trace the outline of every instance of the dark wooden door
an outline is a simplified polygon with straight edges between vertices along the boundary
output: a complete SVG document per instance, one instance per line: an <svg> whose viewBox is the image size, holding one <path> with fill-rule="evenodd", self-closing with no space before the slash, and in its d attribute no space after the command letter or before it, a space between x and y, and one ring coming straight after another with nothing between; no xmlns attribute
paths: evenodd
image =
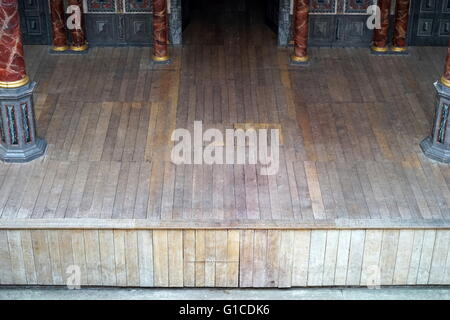
<svg viewBox="0 0 450 320"><path fill-rule="evenodd" d="M19 0L19 6L21 22L21 26L24 42L26 44L34 44L47 45L51 43L50 30L50 23L48 1L42 0Z"/></svg>
<svg viewBox="0 0 450 320"><path fill-rule="evenodd" d="M412 0L412 11L410 29L410 45L421 46L421 45L446 46L447 44L450 33L450 0Z"/></svg>

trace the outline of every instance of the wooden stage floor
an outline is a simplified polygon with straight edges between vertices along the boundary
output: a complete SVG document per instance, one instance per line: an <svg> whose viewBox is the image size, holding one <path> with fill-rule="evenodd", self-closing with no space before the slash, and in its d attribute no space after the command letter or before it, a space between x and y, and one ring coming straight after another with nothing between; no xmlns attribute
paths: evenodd
<svg viewBox="0 0 450 320"><path fill-rule="evenodd" d="M148 48L95 48L86 56L57 56L48 54L46 47L26 47L29 75L39 83L35 97L39 134L47 139L49 146L46 157L28 164L0 164L0 209L2 219L20 218L42 219L65 218L146 219L154 221L213 221L231 225L234 220L307 222L325 220L331 223L336 219L373 219L410 221L450 219L450 168L424 158L418 144L431 130L434 101L433 83L440 74L445 51L441 48L413 48L409 57L372 57L366 49L311 49L312 62L309 68L292 68L287 65L289 51L275 48L273 35L267 45L257 42L246 47L190 44L174 50L174 64L162 67L151 67ZM192 128L194 120L202 120L205 127L232 128L235 123L271 123L280 125L284 141L280 154L280 171L276 176L260 176L255 165L175 165L170 162L170 135L175 128Z"/></svg>
<svg viewBox="0 0 450 320"><path fill-rule="evenodd" d="M424 158L418 144L431 130L435 95L433 85L443 70L446 48L411 48L410 56L372 56L366 48L312 48L310 67L291 67L288 63L290 50L276 47L276 36L258 20L251 20L247 14L222 11L220 15L206 15L204 20L193 20L184 33L184 46L172 49L173 63L154 67L150 62L150 48L94 48L86 55L50 55L47 47L26 46L26 60L29 74L38 84L35 96L38 132L49 144L46 156L27 164L0 164L0 285L64 285L74 266L80 267L82 285L145 287L266 287L404 285L450 285L450 167ZM224 129L247 123L269 124L281 128L283 139L280 154L280 169L277 175L263 177L253 165L173 165L170 160L172 130L192 127L195 120L202 120L205 127Z"/></svg>
<svg viewBox="0 0 450 320"><path fill-rule="evenodd" d="M193 21L185 33L185 46L172 50L173 63L165 66L150 65L150 48L94 48L86 55L51 55L46 47L26 46L26 61L30 77L39 83L35 94L38 134L48 140L49 146L46 156L28 164L0 164L0 215L3 226L30 219L48 222L65 220L82 225L88 219L106 220L133 219L134 225L195 227L251 225L257 227L292 227L309 225L334 226L450 226L450 167L429 160L422 155L418 144L431 130L434 102L433 83L441 73L445 56L444 48L411 48L411 55L404 57L372 57L367 49L315 48L310 49L312 60L309 68L288 66L289 49L276 48L276 35L263 25L239 23L208 29L208 24ZM280 168L277 175L262 176L255 165L173 165L170 160L170 135L175 128L192 128L194 120L203 120L204 127L231 128L237 123L262 123L280 126L283 138L280 154Z"/></svg>

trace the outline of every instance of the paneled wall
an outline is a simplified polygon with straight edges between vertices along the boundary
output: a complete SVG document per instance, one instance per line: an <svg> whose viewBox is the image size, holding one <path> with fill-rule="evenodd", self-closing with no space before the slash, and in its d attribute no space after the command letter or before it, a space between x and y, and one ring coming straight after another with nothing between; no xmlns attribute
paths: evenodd
<svg viewBox="0 0 450 320"><path fill-rule="evenodd" d="M85 0L86 8L86 24L88 41L92 45L150 45L152 41L152 0ZM34 44L51 45L51 25L48 0L19 0L21 15L22 30L25 44ZM181 28L181 0L170 0L168 3L170 34L170 42L173 44L181 44L182 39Z"/></svg>
<svg viewBox="0 0 450 320"><path fill-rule="evenodd" d="M128 230L0 230L0 284L33 285L65 285L75 268L79 268L81 285L102 286L153 287L282 287L330 286L403 285L437 285L450 284L450 230L406 230L359 229L349 230Z"/></svg>
<svg viewBox="0 0 450 320"><path fill-rule="evenodd" d="M151 38L152 30L152 0L86 0L87 4L87 31L88 39L91 44L104 45L150 45L152 40ZM170 40L172 44L181 44L181 0L170 0L168 4L170 32Z"/></svg>
<svg viewBox="0 0 450 320"><path fill-rule="evenodd" d="M339 47L350 46L369 46L373 32L366 27L367 16L366 11L368 6L373 4L373 0L310 0L310 38L309 43L313 46L335 46ZM280 1L279 24L278 28L279 36L279 45L287 45L292 39L292 12L293 0L273 0Z"/></svg>

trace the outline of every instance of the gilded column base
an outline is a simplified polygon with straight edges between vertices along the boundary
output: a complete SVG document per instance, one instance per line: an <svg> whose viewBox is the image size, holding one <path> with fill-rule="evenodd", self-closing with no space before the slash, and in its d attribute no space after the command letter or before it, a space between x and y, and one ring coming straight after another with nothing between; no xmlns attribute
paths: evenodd
<svg viewBox="0 0 450 320"><path fill-rule="evenodd" d="M68 50L69 50L69 46L65 45L66 46L53 46L51 49L52 51L57 52L64 52Z"/></svg>
<svg viewBox="0 0 450 320"><path fill-rule="evenodd" d="M371 49L371 53L377 55L381 55L389 53L389 49L386 45L386 47L383 47L371 46L370 51Z"/></svg>
<svg viewBox="0 0 450 320"><path fill-rule="evenodd" d="M17 81L7 82L0 81L0 88L18 88L26 85L30 82L30 78L27 76L26 76L22 79Z"/></svg>
<svg viewBox="0 0 450 320"><path fill-rule="evenodd" d="M440 82L445 86L450 88L450 80L446 79L443 75L440 79Z"/></svg>
<svg viewBox="0 0 450 320"><path fill-rule="evenodd" d="M153 63L160 64L166 64L170 63L170 57L168 56L169 55L160 57L158 56L152 55L152 59Z"/></svg>
<svg viewBox="0 0 450 320"><path fill-rule="evenodd" d="M72 46L71 45L70 50L76 53L83 53L87 52L87 51L89 48L87 44L85 44L81 46Z"/></svg>
<svg viewBox="0 0 450 320"><path fill-rule="evenodd" d="M392 46L390 49L390 53L396 55L407 55L409 53L408 48L409 47L402 47Z"/></svg>
<svg viewBox="0 0 450 320"><path fill-rule="evenodd" d="M291 54L290 61L291 65L296 65L305 66L309 65L309 56L300 57L293 54L292 56Z"/></svg>

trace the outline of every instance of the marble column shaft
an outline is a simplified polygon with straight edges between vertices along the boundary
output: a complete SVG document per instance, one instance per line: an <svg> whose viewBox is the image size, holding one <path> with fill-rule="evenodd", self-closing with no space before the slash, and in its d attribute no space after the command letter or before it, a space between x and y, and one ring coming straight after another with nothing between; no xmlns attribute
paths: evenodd
<svg viewBox="0 0 450 320"><path fill-rule="evenodd" d="M0 87L7 88L12 88L19 87L28 83L29 79L26 73L23 45L20 27L20 21L18 7L18 0L0 0Z"/></svg>
<svg viewBox="0 0 450 320"><path fill-rule="evenodd" d="M380 16L381 28L377 29L377 28L374 29L373 42L372 51L387 51L389 26L389 20L391 4L391 0L378 0L378 5L380 9Z"/></svg>
<svg viewBox="0 0 450 320"><path fill-rule="evenodd" d="M81 16L81 28L75 28L71 30L70 31L72 39L72 43L71 50L78 51L83 51L87 49L87 45L85 32L84 19L84 14L83 1L81 0L69 0L67 5L71 6L74 5L79 7L80 8Z"/></svg>
<svg viewBox="0 0 450 320"><path fill-rule="evenodd" d="M153 3L153 60L158 61L166 61L169 59L168 48L168 27L167 4L167 0L154 0Z"/></svg>
<svg viewBox="0 0 450 320"><path fill-rule="evenodd" d="M63 0L50 0L51 19L52 27L53 35L52 33L53 46L53 50L58 51L63 51L68 49L67 44L67 37L65 25L65 18L64 5Z"/></svg>
<svg viewBox="0 0 450 320"><path fill-rule="evenodd" d="M308 44L309 10L309 0L295 0L294 5L294 28L293 32L294 44L294 54L292 58L295 61L306 61L308 58L307 50L308 48Z"/></svg>
<svg viewBox="0 0 450 320"><path fill-rule="evenodd" d="M395 26L394 32L393 43L393 50L399 50L403 49L407 47L407 34L408 22L409 14L410 0L397 0L396 3Z"/></svg>

